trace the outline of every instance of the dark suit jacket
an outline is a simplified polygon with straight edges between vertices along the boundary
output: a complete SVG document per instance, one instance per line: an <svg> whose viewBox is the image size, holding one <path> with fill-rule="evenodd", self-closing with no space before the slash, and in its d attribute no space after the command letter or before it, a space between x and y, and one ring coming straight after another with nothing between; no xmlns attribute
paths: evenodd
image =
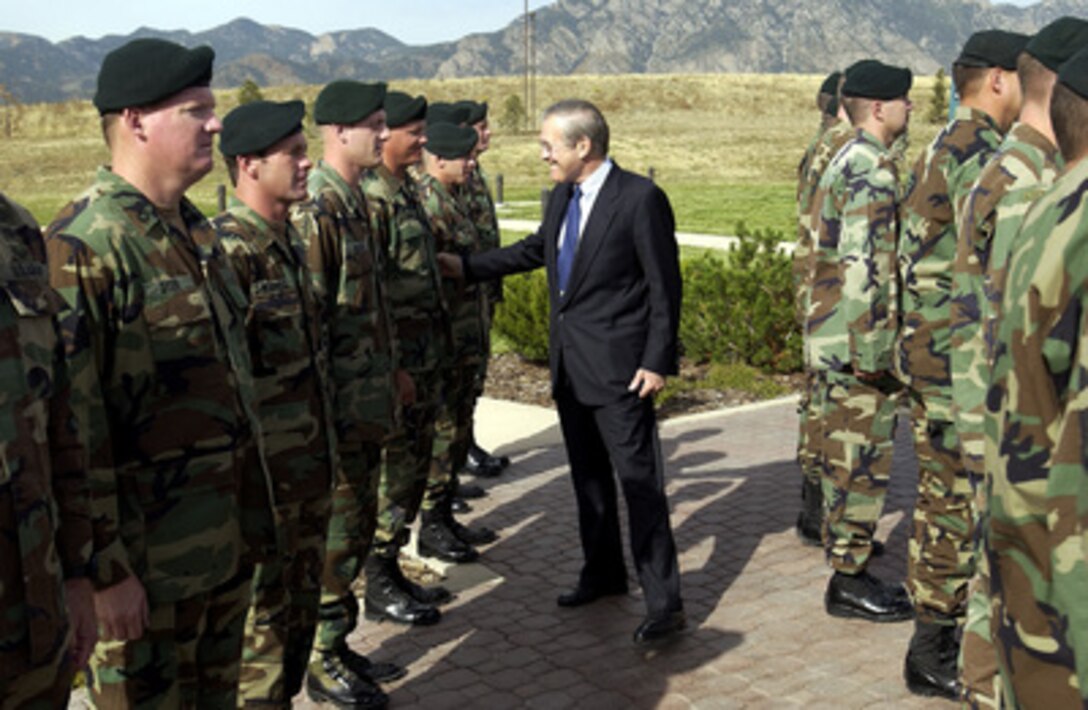
<svg viewBox="0 0 1088 710"><path fill-rule="evenodd" d="M624 397L633 375L641 367L666 376L677 372L677 335L682 291L673 213L666 196L652 181L613 166L594 203L575 256L566 293L560 298L556 279L557 241L573 186L564 182L553 189L540 230L513 245L468 257L465 262L466 278L481 281L546 265L551 305L549 355L554 395L561 366L581 403L596 407Z"/></svg>

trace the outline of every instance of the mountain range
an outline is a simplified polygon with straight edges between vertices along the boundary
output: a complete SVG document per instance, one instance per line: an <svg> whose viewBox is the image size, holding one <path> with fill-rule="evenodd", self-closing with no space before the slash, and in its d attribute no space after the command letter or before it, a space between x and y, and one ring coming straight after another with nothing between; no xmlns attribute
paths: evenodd
<svg viewBox="0 0 1088 710"><path fill-rule="evenodd" d="M536 72L549 75L631 73L799 72L820 74L870 55L927 74L949 64L972 31L993 27L1030 33L1061 15L1088 16L1088 0L1045 0L1024 8L976 0L559 0L535 12L533 38ZM97 39L78 37L54 43L35 36L0 31L0 85L23 103L87 98L93 94L96 73L104 55L134 37L161 37L187 45L210 44L217 52L214 85L229 88L250 79L261 85L318 84L346 76L363 80L508 75L524 71L524 25L521 19L496 32L471 34L456 41L421 46L408 45L374 27L318 34L241 19L198 33L141 28L126 36L110 35Z"/></svg>

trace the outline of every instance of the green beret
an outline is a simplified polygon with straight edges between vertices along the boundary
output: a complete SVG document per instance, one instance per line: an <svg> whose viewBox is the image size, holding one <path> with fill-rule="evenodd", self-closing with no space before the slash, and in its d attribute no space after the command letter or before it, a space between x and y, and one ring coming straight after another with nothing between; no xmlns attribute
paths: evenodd
<svg viewBox="0 0 1088 710"><path fill-rule="evenodd" d="M1044 27L1028 42L1025 51L1052 71L1057 72L1061 65L1081 49L1088 46L1088 21L1078 18L1067 16L1058 19Z"/></svg>
<svg viewBox="0 0 1088 710"><path fill-rule="evenodd" d="M366 83L350 80L337 80L326 85L317 96L314 108L314 120L319 125L333 124L338 125L350 125L362 120L382 108L386 97L387 88L385 82Z"/></svg>
<svg viewBox="0 0 1088 710"><path fill-rule="evenodd" d="M1030 38L1023 34L1001 30L985 30L971 34L954 64L972 67L997 67L1007 70L1016 70L1018 56L1025 48Z"/></svg>
<svg viewBox="0 0 1088 710"><path fill-rule="evenodd" d="M839 88L839 84L842 78L842 71L835 71L828 75L823 82L819 90L820 94L837 95Z"/></svg>
<svg viewBox="0 0 1088 710"><path fill-rule="evenodd" d="M97 79L97 88L93 101L101 116L125 108L151 105L193 86L208 86L211 80L214 50L205 45L190 49L178 44L160 39L147 38L133 40L108 53L103 60Z"/></svg>
<svg viewBox="0 0 1088 710"><path fill-rule="evenodd" d="M386 112L386 121L389 128L397 128L413 122L425 119L427 111L427 102L424 96L413 97L403 92L393 91L386 94L384 105Z"/></svg>
<svg viewBox="0 0 1088 710"><path fill-rule="evenodd" d="M1082 48L1071 58L1062 64L1058 72L1057 80L1076 93L1082 98L1088 100L1088 49Z"/></svg>
<svg viewBox="0 0 1088 710"><path fill-rule="evenodd" d="M298 100L279 103L261 100L241 105L230 112L222 121L223 127L220 136L220 150L223 155L229 157L258 154L285 138L301 130L305 109L304 103Z"/></svg>
<svg viewBox="0 0 1088 710"><path fill-rule="evenodd" d="M912 85L912 74L909 69L887 65L879 61L870 59L859 61L847 68L841 91L842 96L881 100L890 100L906 97Z"/></svg>
<svg viewBox="0 0 1088 710"><path fill-rule="evenodd" d="M428 104L426 111L426 120L428 126L433 124L442 123L450 123L456 125L460 125L468 123L469 113L468 109L460 104L438 102Z"/></svg>
<svg viewBox="0 0 1088 710"><path fill-rule="evenodd" d="M471 100L463 100L456 103L456 105L465 107L469 113L467 123L473 125L487 119L488 105L486 102L479 102Z"/></svg>
<svg viewBox="0 0 1088 710"><path fill-rule="evenodd" d="M449 123L435 123L427 126L425 150L441 158L452 159L465 157L471 152L477 143L478 135L475 129L470 126L461 126Z"/></svg>

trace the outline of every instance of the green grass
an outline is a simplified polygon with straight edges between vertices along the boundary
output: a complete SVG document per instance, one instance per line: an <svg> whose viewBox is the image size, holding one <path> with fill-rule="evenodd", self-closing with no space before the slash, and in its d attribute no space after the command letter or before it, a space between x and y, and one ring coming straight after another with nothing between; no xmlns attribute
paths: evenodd
<svg viewBox="0 0 1088 710"><path fill-rule="evenodd" d="M818 124L813 99L822 75L705 75L655 75L540 77L537 84L537 110L561 98L578 95L596 102L609 121L612 135L611 155L625 168L645 175L651 167L672 201L680 231L730 234L742 220L752 229L770 228L792 232L794 171L798 160ZM27 206L40 221L47 223L66 202L90 185L95 168L108 161L96 112L87 100L0 108L0 125L12 128L0 144L0 188L11 198ZM502 214L538 220L540 190L549 184L534 130L513 130L502 125L500 111L506 96L522 94L520 76L396 82L394 88L426 94L432 101L469 97L490 102L494 144L481 161L491 176L504 175L507 200L534 202ZM189 198L209 214L216 210L216 187L228 182L221 163L212 173L189 191ZM264 88L264 96L275 101L298 97L312 104L320 86ZM916 155L937 130L916 120L910 156ZM236 90L217 91L220 115L225 115L237 102ZM918 79L913 97L922 105L928 97L931 77ZM307 131L313 157L320 154L320 141L311 125Z"/></svg>

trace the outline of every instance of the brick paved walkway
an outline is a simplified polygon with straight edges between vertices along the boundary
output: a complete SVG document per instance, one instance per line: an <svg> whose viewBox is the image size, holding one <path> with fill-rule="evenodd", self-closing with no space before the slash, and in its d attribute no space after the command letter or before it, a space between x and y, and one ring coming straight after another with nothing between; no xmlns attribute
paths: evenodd
<svg viewBox="0 0 1088 710"><path fill-rule="evenodd" d="M394 708L762 708L797 706L835 708L951 708L954 704L911 697L902 683L902 661L911 630L910 623L884 625L834 619L823 612L822 595L829 573L820 550L801 546L791 528L798 506L799 474L793 461L796 421L793 402L778 402L743 410L696 415L667 422L661 430L690 631L669 648L647 653L634 648L630 636L645 612L639 592L572 610L557 608L554 597L573 583L580 563L573 498L562 448L553 429L505 447L515 463L500 479L482 482L491 491L463 521L482 523L501 531L502 539L487 548L480 564L449 568L446 584L459 593L439 625L421 629L365 622L351 639L354 646L377 660L392 660L409 667L408 677L387 687ZM891 491L878 535L887 541L888 551L871 569L885 579L902 580L914 482L914 463L908 428L900 423ZM301 697L297 707L313 707Z"/></svg>

